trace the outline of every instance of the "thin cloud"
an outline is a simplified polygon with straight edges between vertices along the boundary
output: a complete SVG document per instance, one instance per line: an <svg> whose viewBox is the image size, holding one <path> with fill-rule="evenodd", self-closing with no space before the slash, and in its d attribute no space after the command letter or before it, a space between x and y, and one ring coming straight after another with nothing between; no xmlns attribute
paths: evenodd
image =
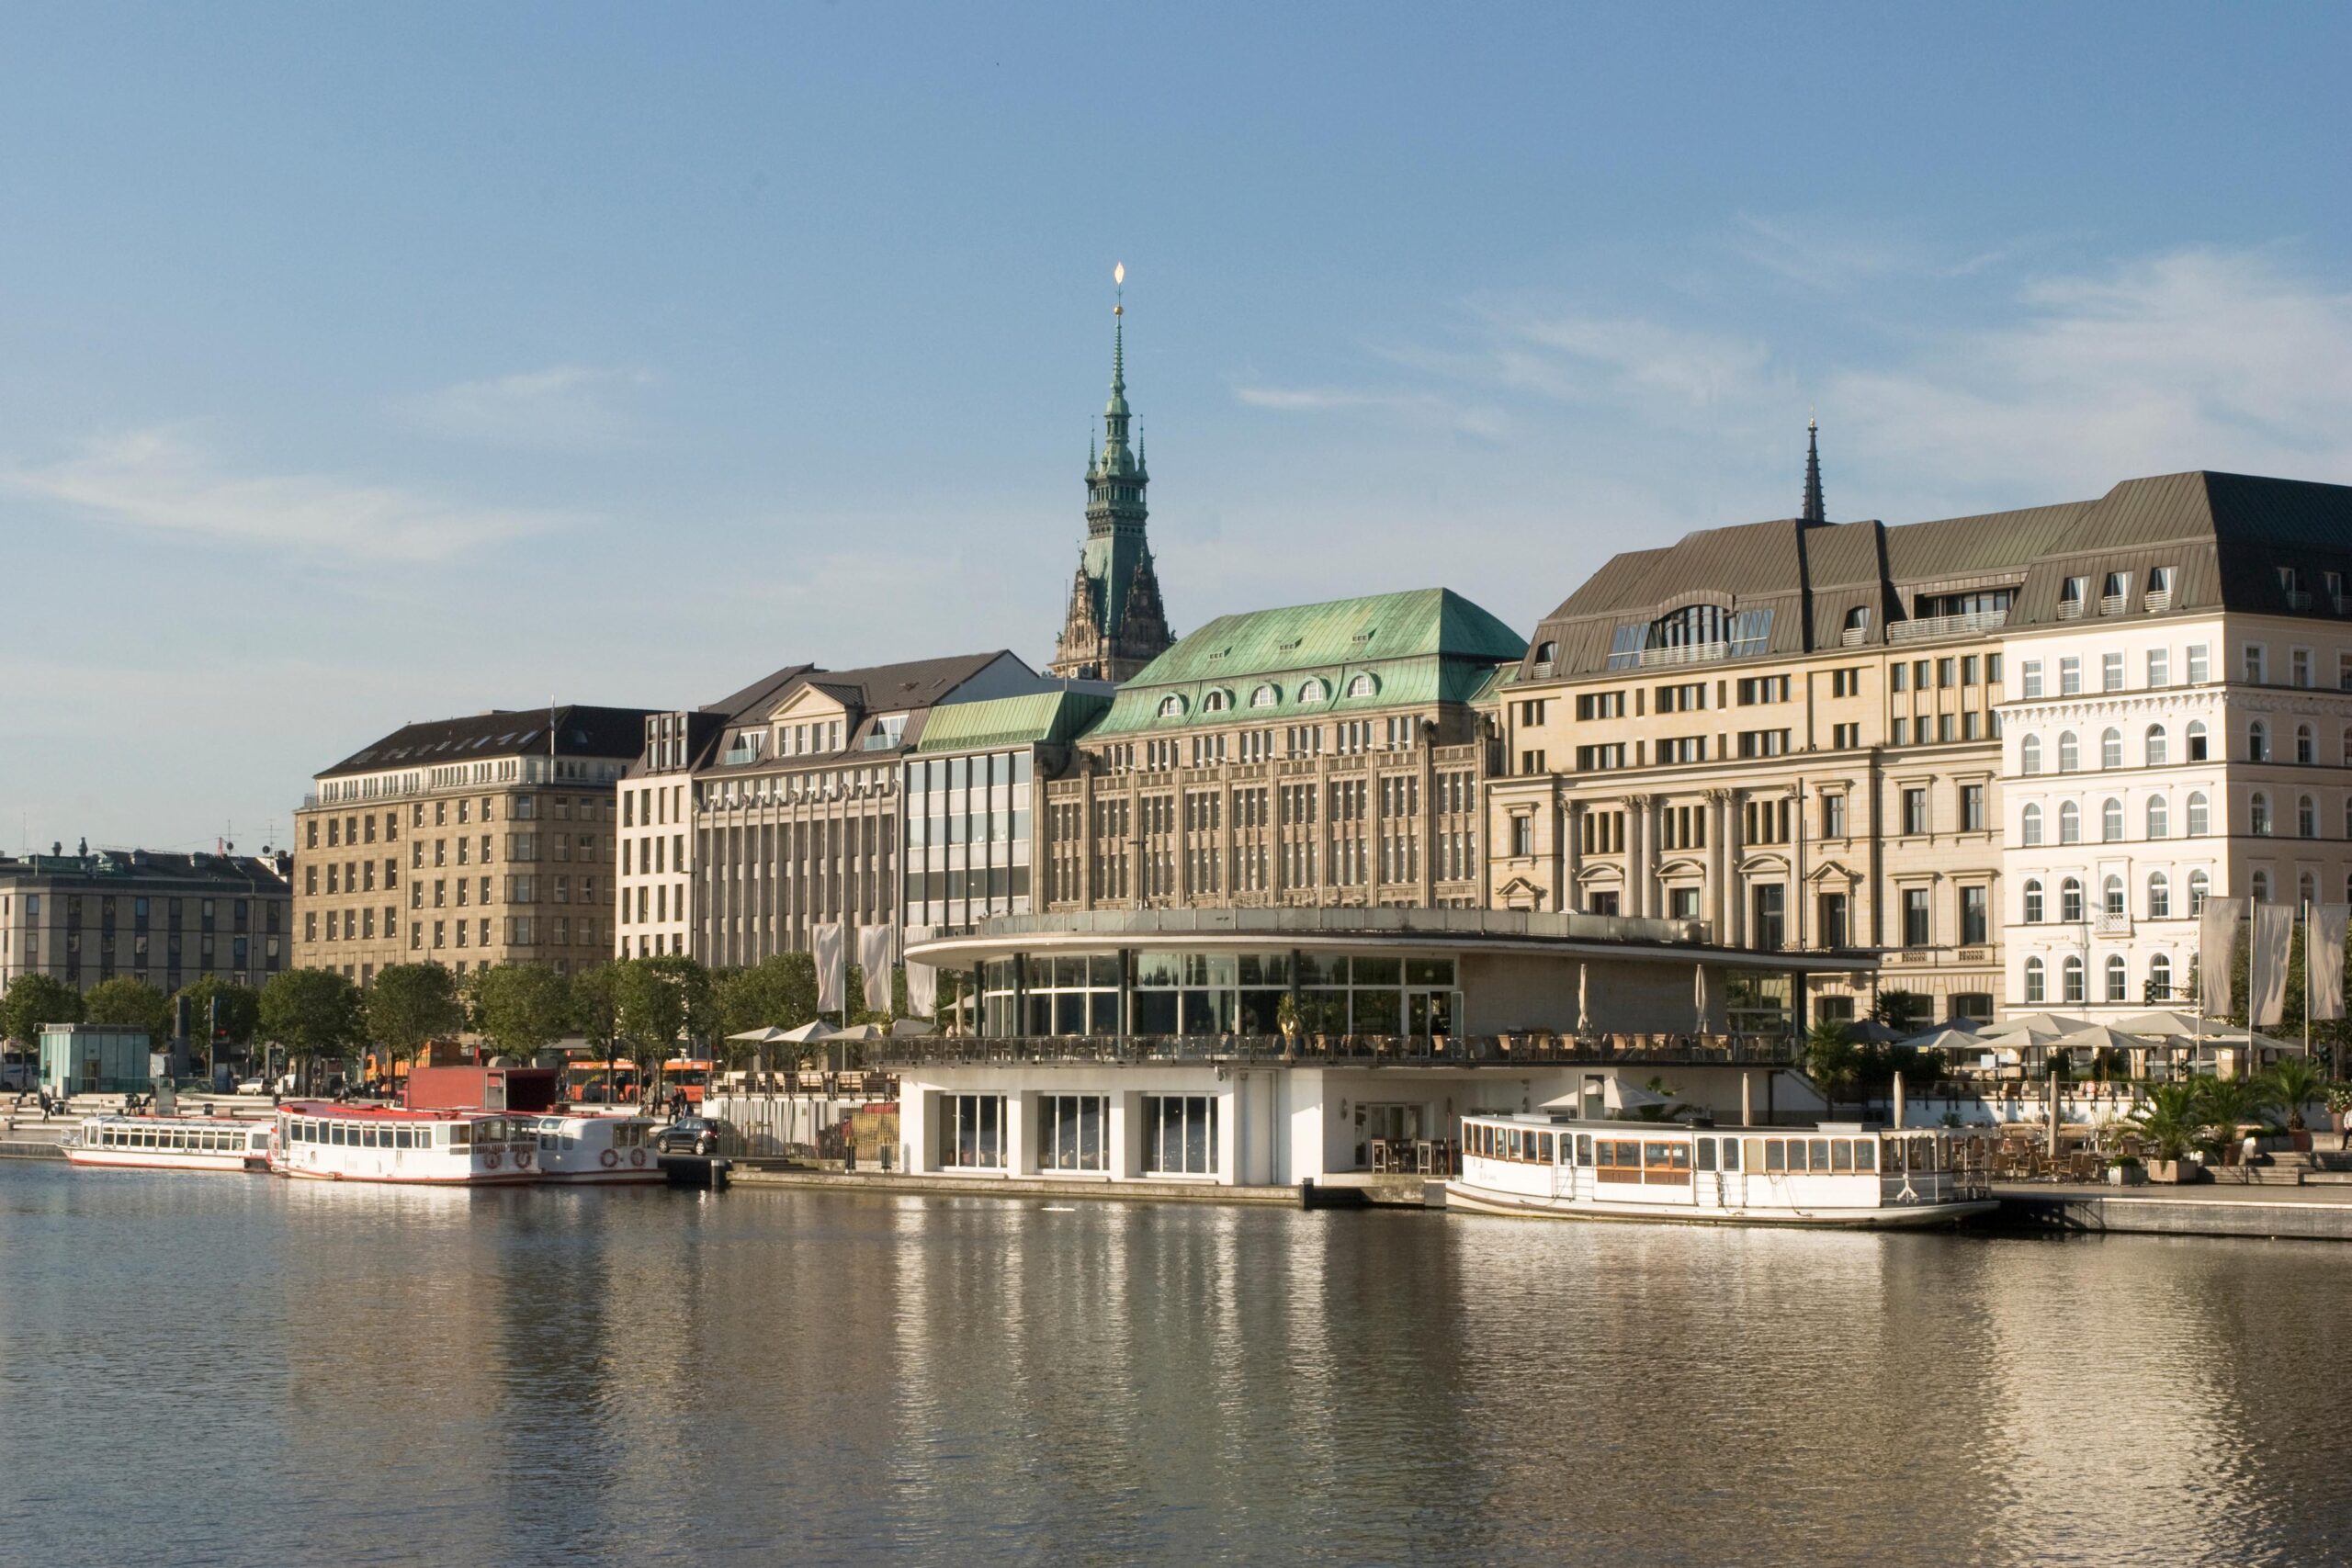
<svg viewBox="0 0 2352 1568"><path fill-rule="evenodd" d="M1247 406L1287 412L1315 413L1340 411L1374 411L1491 440L1502 438L1510 430L1508 418L1500 410L1461 403L1434 393L1400 393L1329 387L1241 386L1233 389L1236 400Z"/></svg>
<svg viewBox="0 0 2352 1568"><path fill-rule="evenodd" d="M375 562L435 562L506 541L546 534L580 522L573 514L544 510L475 506L448 502L403 488L314 474L241 474L225 471L210 450L183 429L163 427L114 435L92 442L76 456L55 464L0 468L0 488L112 525L189 537Z"/></svg>
<svg viewBox="0 0 2352 1568"><path fill-rule="evenodd" d="M1744 214L1736 219L1726 242L1733 254L1757 266L1816 290L1834 291L1890 278L1949 280L1973 276L2028 255L2044 242L2036 238L2021 238L1982 249L1962 252L1941 247L1896 224L1862 224L1829 218L1790 218Z"/></svg>
<svg viewBox="0 0 2352 1568"><path fill-rule="evenodd" d="M609 446L632 440L638 435L635 419L620 403L625 396L653 382L650 372L560 365L549 368L453 384L406 400L398 408L416 426L448 439L514 447L573 450Z"/></svg>

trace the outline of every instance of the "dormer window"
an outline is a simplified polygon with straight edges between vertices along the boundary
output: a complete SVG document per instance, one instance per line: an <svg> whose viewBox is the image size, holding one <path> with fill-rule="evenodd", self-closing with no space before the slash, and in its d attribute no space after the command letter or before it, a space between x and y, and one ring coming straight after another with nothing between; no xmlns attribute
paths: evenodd
<svg viewBox="0 0 2352 1568"><path fill-rule="evenodd" d="M2123 613L2128 598L2127 574L2121 571L2110 571L2105 575L2101 597L2101 615L2111 615Z"/></svg>
<svg viewBox="0 0 2352 1568"><path fill-rule="evenodd" d="M1849 647L1861 645L1869 636L1870 621L1870 609L1866 606L1855 606L1848 611L1845 616L1841 632L1841 645Z"/></svg>
<svg viewBox="0 0 2352 1568"><path fill-rule="evenodd" d="M1216 714L1227 711L1231 705L1230 694L1222 690L1214 689L1204 694L1202 702L1204 714Z"/></svg>
<svg viewBox="0 0 2352 1568"><path fill-rule="evenodd" d="M1328 683L1320 678L1311 678L1300 685L1298 699L1302 704L1317 704L1329 701L1329 689Z"/></svg>
<svg viewBox="0 0 2352 1568"><path fill-rule="evenodd" d="M1532 674L1538 678L1548 677L1555 672L1556 661L1556 642L1545 641L1537 647L1532 666Z"/></svg>
<svg viewBox="0 0 2352 1568"><path fill-rule="evenodd" d="M2057 615L2060 619L2078 618L2082 615L2088 584L2087 577L2069 577L2064 580L2060 595Z"/></svg>
<svg viewBox="0 0 2352 1568"><path fill-rule="evenodd" d="M2173 581L2173 569L2168 566L2156 566L2149 569L2143 592L2143 607L2150 611L2159 611L2168 608Z"/></svg>
<svg viewBox="0 0 2352 1568"><path fill-rule="evenodd" d="M1350 679L1346 687L1346 695L1351 698L1370 698L1375 695L1377 691L1377 682L1372 674L1360 672Z"/></svg>
<svg viewBox="0 0 2352 1568"><path fill-rule="evenodd" d="M1250 706L1254 709L1271 708L1279 705L1281 695L1278 687L1271 683L1261 683L1252 690L1250 699Z"/></svg>
<svg viewBox="0 0 2352 1568"><path fill-rule="evenodd" d="M1157 716L1162 718L1182 717L1185 711L1185 701L1181 695L1170 694L1162 698L1157 708Z"/></svg>

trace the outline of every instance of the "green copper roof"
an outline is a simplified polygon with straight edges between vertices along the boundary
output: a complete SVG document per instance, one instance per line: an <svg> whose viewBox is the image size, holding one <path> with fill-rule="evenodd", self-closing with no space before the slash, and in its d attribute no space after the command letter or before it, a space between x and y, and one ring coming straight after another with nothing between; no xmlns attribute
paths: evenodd
<svg viewBox="0 0 2352 1568"><path fill-rule="evenodd" d="M1033 744L1067 744L1110 706L1110 698L1102 694L1063 690L934 707L929 712L914 750L919 753L974 751Z"/></svg>
<svg viewBox="0 0 2352 1568"><path fill-rule="evenodd" d="M1221 722L1291 723L1306 717L1470 701L1499 663L1524 654L1524 642L1498 618L1448 590L1430 589L1222 616L1180 640L1123 686L1095 736Z"/></svg>

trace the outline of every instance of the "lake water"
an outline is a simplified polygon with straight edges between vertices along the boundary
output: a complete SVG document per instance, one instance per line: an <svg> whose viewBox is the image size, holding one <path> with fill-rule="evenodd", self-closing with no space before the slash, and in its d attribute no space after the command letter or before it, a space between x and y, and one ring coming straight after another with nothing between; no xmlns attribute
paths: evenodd
<svg viewBox="0 0 2352 1568"><path fill-rule="evenodd" d="M1800 1234L1553 1224L1457 1216L792 1193L439 1192L0 1164L0 1560L43 1564L795 1562L1825 1563L2314 1562L2352 1554L2352 1248L2296 1243Z"/></svg>

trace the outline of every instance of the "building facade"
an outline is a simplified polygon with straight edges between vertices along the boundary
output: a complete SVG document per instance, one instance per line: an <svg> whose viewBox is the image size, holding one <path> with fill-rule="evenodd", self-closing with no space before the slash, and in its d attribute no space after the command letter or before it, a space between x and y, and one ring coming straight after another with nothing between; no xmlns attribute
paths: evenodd
<svg viewBox="0 0 2352 1568"><path fill-rule="evenodd" d="M1147 534L1148 475L1139 437L1130 444L1131 412L1125 397L1122 308L1115 311L1114 367L1101 451L1091 453L1087 471L1087 529L1065 619L1048 672L1066 680L1123 682L1135 675L1172 643Z"/></svg>
<svg viewBox="0 0 2352 1568"><path fill-rule="evenodd" d="M77 852L0 858L0 990L19 975L44 974L82 989L118 976L140 979L169 993L209 975L242 986L259 987L291 961L292 857L103 850Z"/></svg>
<svg viewBox="0 0 2352 1568"><path fill-rule="evenodd" d="M505 963L538 963L568 974L610 956L616 784L642 746L644 710L573 705L545 712L500 712L406 726L319 773L296 818L294 962L300 966L333 969L364 987L389 964L434 962L458 972Z"/></svg>

